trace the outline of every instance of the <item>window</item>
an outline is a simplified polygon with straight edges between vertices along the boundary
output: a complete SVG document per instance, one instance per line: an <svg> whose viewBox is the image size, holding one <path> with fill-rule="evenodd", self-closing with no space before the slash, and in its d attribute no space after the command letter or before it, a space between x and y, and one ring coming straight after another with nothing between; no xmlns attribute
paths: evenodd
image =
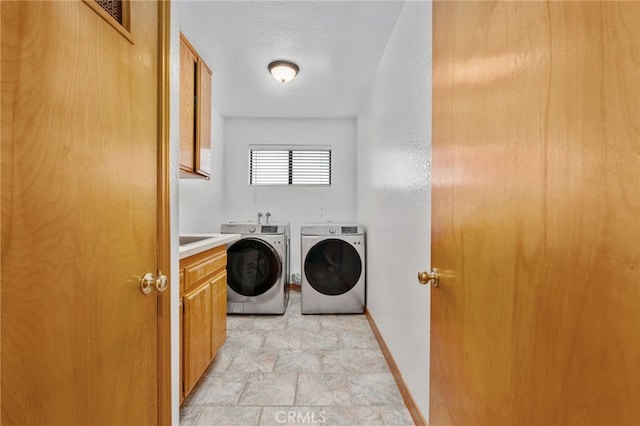
<svg viewBox="0 0 640 426"><path fill-rule="evenodd" d="M296 185L327 186L331 185L331 150L327 148L309 147L297 147L293 148L272 146L266 147L250 147L249 154L249 184L254 186L261 185Z"/></svg>

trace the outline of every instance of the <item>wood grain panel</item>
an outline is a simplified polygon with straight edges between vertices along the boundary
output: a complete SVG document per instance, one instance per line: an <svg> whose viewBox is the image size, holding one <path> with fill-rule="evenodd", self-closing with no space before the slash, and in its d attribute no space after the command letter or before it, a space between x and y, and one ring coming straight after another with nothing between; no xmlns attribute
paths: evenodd
<svg viewBox="0 0 640 426"><path fill-rule="evenodd" d="M226 266L227 256L225 252L216 256L194 264L185 267L185 291L187 291L200 280L211 275L219 269L224 269Z"/></svg>
<svg viewBox="0 0 640 426"><path fill-rule="evenodd" d="M209 178L211 171L211 124L212 102L212 72L203 60L199 57L198 64L198 91L199 95L197 113L198 117L196 122L199 123L197 131L198 131L195 148L196 153L196 173Z"/></svg>
<svg viewBox="0 0 640 426"><path fill-rule="evenodd" d="M171 35L170 24L171 2L162 1L158 3L159 23L159 52L158 113L159 117L158 130L158 257L158 272L169 277L169 288L163 293L158 293L158 378L159 402L158 425L170 425L172 421L172 393L171 320L171 278L172 274L171 265L171 204L170 115L170 42Z"/></svg>
<svg viewBox="0 0 640 426"><path fill-rule="evenodd" d="M181 272L184 276L184 291L187 291L194 286L200 284L202 280L210 276L220 269L226 267L227 254L226 250L226 246L219 246L199 253L180 260L180 264Z"/></svg>
<svg viewBox="0 0 640 426"><path fill-rule="evenodd" d="M212 294L212 343L213 357L217 354L218 350L222 347L226 339L227 311L227 274L224 269L223 272L219 274L213 279L211 280Z"/></svg>
<svg viewBox="0 0 640 426"><path fill-rule="evenodd" d="M181 33L180 38L180 141L180 168L185 171L189 172L193 172L195 165L196 116L196 108L195 104L196 90L196 85L197 55L183 35Z"/></svg>
<svg viewBox="0 0 640 426"><path fill-rule="evenodd" d="M183 328L184 336L183 350L184 352L184 369L183 373L184 385L184 395L188 394L197 382L210 363L213 357L211 336L212 338L212 288L209 281L184 296L183 300L184 308Z"/></svg>
<svg viewBox="0 0 640 426"><path fill-rule="evenodd" d="M213 359L226 339L227 285L226 261L227 257L225 246L219 246L180 260L180 265L185 277L185 294L181 296L181 301L184 305L181 315L181 360L182 386L181 403L191 391Z"/></svg>
<svg viewBox="0 0 640 426"><path fill-rule="evenodd" d="M435 2L434 9L432 265L442 271L441 287L432 290L430 425L463 424L486 425L640 425L640 249L640 2Z"/></svg>
<svg viewBox="0 0 640 426"><path fill-rule="evenodd" d="M226 246L222 245L201 252L185 258L181 259L179 264L181 269L200 263L204 262L213 258L221 256L226 256Z"/></svg>
<svg viewBox="0 0 640 426"><path fill-rule="evenodd" d="M63 424L67 425L108 424L154 424L158 423L157 298L140 293L138 278L147 271L157 271L158 30L158 7L156 2L131 2L133 45L82 2L2 2L2 271L1 322L2 424Z"/></svg>
<svg viewBox="0 0 640 426"><path fill-rule="evenodd" d="M184 366L185 362L184 341L184 308L183 299L181 296L179 303L179 315L180 345L180 369L179 373L180 393L180 407L183 403L185 398L184 385Z"/></svg>

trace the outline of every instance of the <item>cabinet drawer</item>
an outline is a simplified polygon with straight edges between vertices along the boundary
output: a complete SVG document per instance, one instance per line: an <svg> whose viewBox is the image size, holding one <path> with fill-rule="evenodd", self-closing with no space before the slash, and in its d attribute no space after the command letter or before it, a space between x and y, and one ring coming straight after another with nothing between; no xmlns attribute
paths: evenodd
<svg viewBox="0 0 640 426"><path fill-rule="evenodd" d="M226 267L226 252L225 252L196 264L185 267L185 276L184 291L188 291L192 286L202 279L214 274L217 271Z"/></svg>

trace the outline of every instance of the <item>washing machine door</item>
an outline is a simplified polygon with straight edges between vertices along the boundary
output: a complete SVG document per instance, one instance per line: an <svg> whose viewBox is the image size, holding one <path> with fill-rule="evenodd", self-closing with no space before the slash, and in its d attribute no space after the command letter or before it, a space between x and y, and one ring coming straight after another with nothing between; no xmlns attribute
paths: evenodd
<svg viewBox="0 0 640 426"><path fill-rule="evenodd" d="M241 295L248 296L258 296L266 292L278 282L282 272L281 262L278 254L271 245L259 239L251 238L243 238L229 247L227 251L227 279L228 285L232 290Z"/></svg>
<svg viewBox="0 0 640 426"><path fill-rule="evenodd" d="M341 295L351 290L358 282L362 273L362 262L358 253L354 247L349 243L345 241L337 239L327 239L319 242L310 249L307 254L304 261L304 270L307 281L316 291L326 295Z"/></svg>

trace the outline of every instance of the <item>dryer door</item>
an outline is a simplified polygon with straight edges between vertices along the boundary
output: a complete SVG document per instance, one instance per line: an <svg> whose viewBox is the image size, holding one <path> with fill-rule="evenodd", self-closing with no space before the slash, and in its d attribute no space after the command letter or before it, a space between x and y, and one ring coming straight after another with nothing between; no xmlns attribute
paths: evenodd
<svg viewBox="0 0 640 426"><path fill-rule="evenodd" d="M308 252L304 261L304 270L308 283L317 291L326 295L341 295L351 290L359 281L362 271L362 262L356 249L348 242L338 239L327 239L319 242L312 247Z"/></svg>
<svg viewBox="0 0 640 426"><path fill-rule="evenodd" d="M278 281L282 272L282 264L279 255L271 245L259 239L251 238L243 238L229 247L227 251L228 256L227 263L227 281L230 288L239 294L246 296L258 296L264 293L274 286Z"/></svg>

